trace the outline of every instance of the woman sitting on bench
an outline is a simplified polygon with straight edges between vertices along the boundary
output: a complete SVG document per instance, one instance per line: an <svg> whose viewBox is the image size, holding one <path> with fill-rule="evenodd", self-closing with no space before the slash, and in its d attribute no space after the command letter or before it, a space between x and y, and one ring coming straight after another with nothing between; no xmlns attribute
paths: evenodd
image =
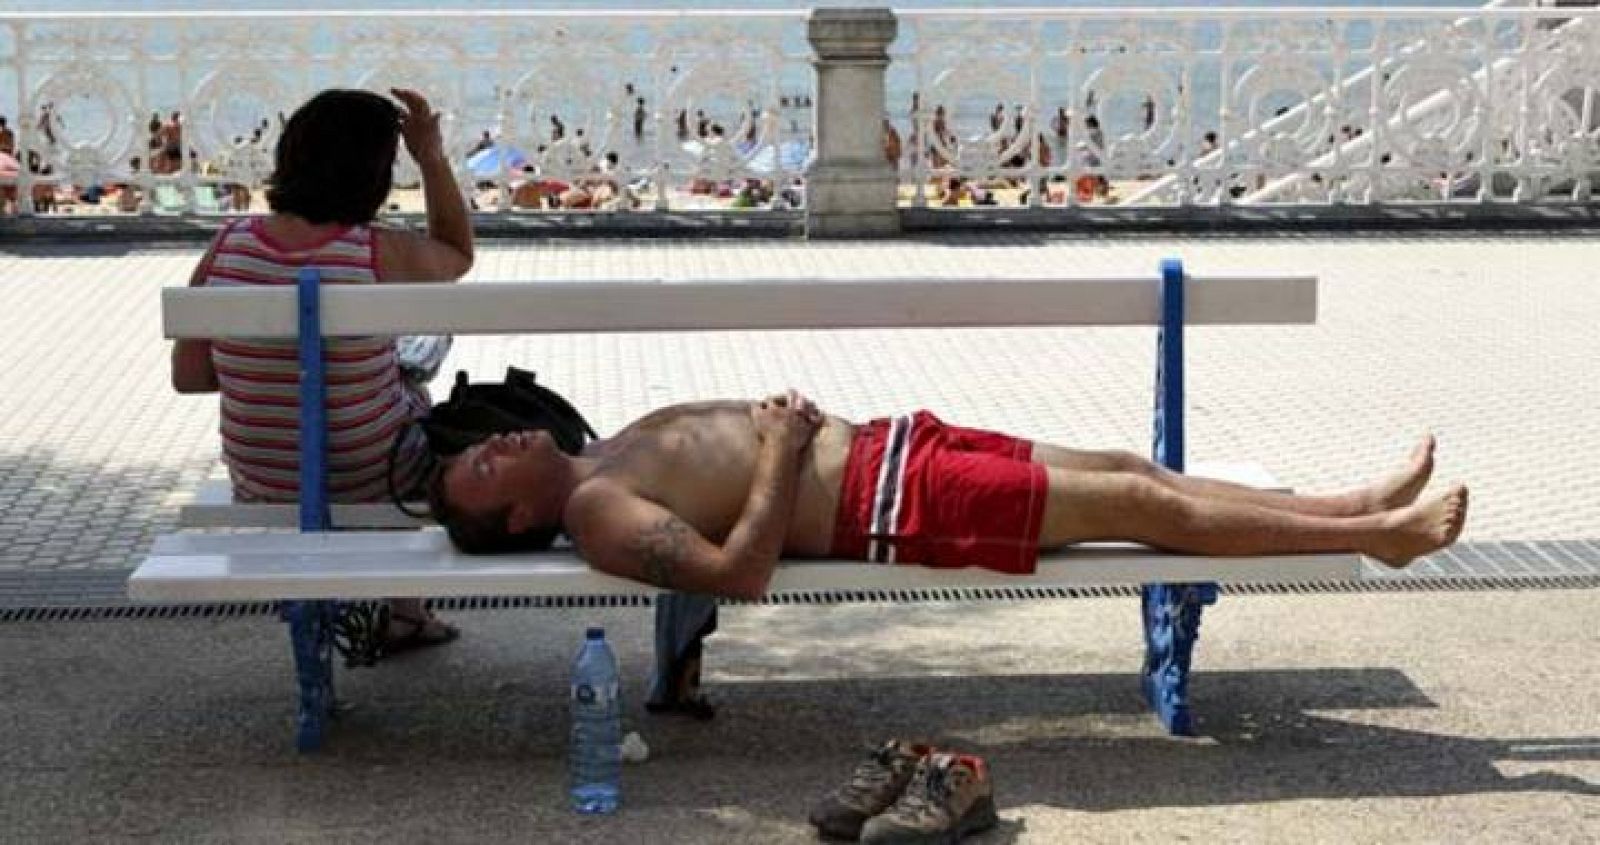
<svg viewBox="0 0 1600 845"><path fill-rule="evenodd" d="M302 267L317 267L327 285L454 281L470 270L474 258L472 230L441 141L438 116L419 92L396 89L392 100L367 91L327 90L315 96L291 115L279 140L267 198L272 214L230 221L217 236L191 276L190 285L220 287L293 285ZM221 338L178 340L172 356L172 381L179 393L221 392L221 438L236 501L293 502L299 497L298 368L295 342ZM332 502L387 501L390 446L402 435L393 468L397 491L419 494L427 471L426 444L413 422L432 405L424 386L406 381L397 362L393 337L331 338L326 345L328 409L328 489ZM428 224L427 235L373 225L376 215L388 200L400 138L421 169ZM393 600L389 606L386 652L451 641L458 631L429 614L421 599Z"/></svg>
<svg viewBox="0 0 1600 845"><path fill-rule="evenodd" d="M668 589L746 599L762 597L780 557L830 557L942 567L981 566L1009 573L1031 573L1040 550L1089 541L1131 541L1179 553L1224 556L1360 551L1396 568L1456 541L1465 523L1468 490L1458 485L1425 503L1416 501L1433 469L1433 440L1426 437L1400 472L1366 487L1333 496L1298 496L1176 474L1129 453L1079 451L946 424L926 412L856 425L819 411L812 402L792 391L757 402L724 401L677 405L646 415L609 440L591 442L577 455L564 454L545 431L499 435L440 466L428 488L432 510L457 546L468 553L539 549L565 531L592 567Z"/></svg>

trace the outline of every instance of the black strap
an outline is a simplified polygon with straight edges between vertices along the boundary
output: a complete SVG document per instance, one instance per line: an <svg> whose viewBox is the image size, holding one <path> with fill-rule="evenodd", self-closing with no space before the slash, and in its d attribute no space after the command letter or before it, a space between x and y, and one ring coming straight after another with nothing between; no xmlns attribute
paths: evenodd
<svg viewBox="0 0 1600 845"><path fill-rule="evenodd" d="M388 464L386 474L386 483L390 499L401 512L410 517L421 519L432 516L427 510L417 511L412 510L403 499L395 481L395 475L400 452L409 434L415 429L419 429L422 423L414 421L402 427L397 433L391 445L388 456ZM425 450L421 460L436 461L431 451ZM431 475L431 466L425 476Z"/></svg>

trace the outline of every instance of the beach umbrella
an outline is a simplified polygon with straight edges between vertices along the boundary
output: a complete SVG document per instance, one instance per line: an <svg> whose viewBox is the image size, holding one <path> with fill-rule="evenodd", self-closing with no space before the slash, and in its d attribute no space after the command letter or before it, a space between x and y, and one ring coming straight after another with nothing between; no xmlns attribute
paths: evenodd
<svg viewBox="0 0 1600 845"><path fill-rule="evenodd" d="M526 154L514 147L501 144L497 144L472 154L467 160L468 167L475 177L490 178L497 176L503 171L508 172L517 170L527 163Z"/></svg>
<svg viewBox="0 0 1600 845"><path fill-rule="evenodd" d="M766 145L751 159L748 166L753 172L770 174L780 169L792 172L803 171L811 151L809 142L802 140L788 140L775 145Z"/></svg>

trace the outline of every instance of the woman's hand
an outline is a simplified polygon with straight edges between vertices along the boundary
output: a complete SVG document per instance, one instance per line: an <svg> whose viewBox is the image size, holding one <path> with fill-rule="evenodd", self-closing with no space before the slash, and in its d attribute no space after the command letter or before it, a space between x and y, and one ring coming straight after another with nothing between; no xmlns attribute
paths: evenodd
<svg viewBox="0 0 1600 845"><path fill-rule="evenodd" d="M419 164L429 159L442 159L444 155L439 113L434 111L422 93L409 89L392 88L391 93L405 107L401 115L400 132L409 153Z"/></svg>

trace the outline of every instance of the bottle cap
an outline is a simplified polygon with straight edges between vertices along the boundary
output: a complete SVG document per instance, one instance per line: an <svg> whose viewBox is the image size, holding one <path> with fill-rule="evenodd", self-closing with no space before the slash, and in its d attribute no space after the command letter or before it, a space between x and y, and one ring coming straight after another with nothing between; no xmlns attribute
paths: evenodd
<svg viewBox="0 0 1600 845"><path fill-rule="evenodd" d="M589 640L603 640L605 637L605 632L603 627L589 627L586 632L586 638Z"/></svg>

